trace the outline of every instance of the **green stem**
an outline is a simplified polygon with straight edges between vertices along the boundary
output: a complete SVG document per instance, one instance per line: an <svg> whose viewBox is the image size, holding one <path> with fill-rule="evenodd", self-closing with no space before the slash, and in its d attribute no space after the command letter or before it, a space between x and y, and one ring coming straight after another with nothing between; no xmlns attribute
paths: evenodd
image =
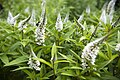
<svg viewBox="0 0 120 80"><path fill-rule="evenodd" d="M55 71L54 64L55 66L54 61L53 59L53 75L54 73L53 79L55 80L55 75L56 77Z"/></svg>
<svg viewBox="0 0 120 80"><path fill-rule="evenodd" d="M22 29L21 34L22 32L22 40L24 38L24 34Z"/></svg>
<svg viewBox="0 0 120 80"><path fill-rule="evenodd" d="M92 38L95 34L97 30L99 25L97 25L95 29L90 38L89 42L90 42Z"/></svg>

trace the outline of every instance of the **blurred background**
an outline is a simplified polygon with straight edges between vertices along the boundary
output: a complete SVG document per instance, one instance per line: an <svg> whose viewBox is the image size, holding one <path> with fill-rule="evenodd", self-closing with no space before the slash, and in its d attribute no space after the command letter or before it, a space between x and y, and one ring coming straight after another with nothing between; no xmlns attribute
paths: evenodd
<svg viewBox="0 0 120 80"><path fill-rule="evenodd" d="M69 13L70 15L70 17L71 21L75 16L76 18L79 17L80 13L81 15L84 10L85 12L85 9L89 6L91 11L94 12L96 12L102 9L102 8L105 3L111 1L109 0L47 0L47 4L46 7L48 16L52 14L53 16L56 15L57 12L59 12L65 16L64 14ZM18 14L18 12L22 14L25 14L26 11L26 13L30 13L32 9L35 9L37 14L40 14L41 10L40 6L41 4L41 0L0 0L0 17L2 18L6 18L9 10L15 15L16 14ZM120 13L120 0L117 0L115 6L115 12L116 10L115 14L119 15ZM28 9L28 12L27 11Z"/></svg>

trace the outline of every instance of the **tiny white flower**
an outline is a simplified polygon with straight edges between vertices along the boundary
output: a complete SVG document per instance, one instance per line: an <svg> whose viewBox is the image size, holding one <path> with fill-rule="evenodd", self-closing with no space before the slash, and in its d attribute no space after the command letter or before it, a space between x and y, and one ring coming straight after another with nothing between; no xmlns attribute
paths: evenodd
<svg viewBox="0 0 120 80"><path fill-rule="evenodd" d="M8 24L10 24L14 26L16 24L16 20L17 20L20 14L17 14L14 18L11 12L9 11L7 20Z"/></svg>
<svg viewBox="0 0 120 80"><path fill-rule="evenodd" d="M90 14L90 6L87 6L86 11L87 14Z"/></svg>
<svg viewBox="0 0 120 80"><path fill-rule="evenodd" d="M22 29L26 28L26 23L30 20L31 16L29 16L29 17L23 20L18 23L18 29L20 30L24 30Z"/></svg>
<svg viewBox="0 0 120 80"><path fill-rule="evenodd" d="M83 14L81 15L80 16L78 20L77 20L79 23L83 20L84 14Z"/></svg>
<svg viewBox="0 0 120 80"><path fill-rule="evenodd" d="M25 13L29 13L29 7L27 7L24 11Z"/></svg>
<svg viewBox="0 0 120 80"><path fill-rule="evenodd" d="M56 23L55 27L56 25L56 30L58 30L60 32L63 28L63 22L62 22L60 13L59 12Z"/></svg>
<svg viewBox="0 0 120 80"><path fill-rule="evenodd" d="M32 14L30 20L29 19L29 24L33 25L31 26L36 26L36 19L35 14L35 10L32 10Z"/></svg>
<svg viewBox="0 0 120 80"><path fill-rule="evenodd" d="M41 17L43 18L45 14L46 10L45 12L46 2L46 0L42 0L41 8L42 10Z"/></svg>
<svg viewBox="0 0 120 80"><path fill-rule="evenodd" d="M107 11L103 10L101 15L100 18L101 21L104 22L105 25L107 22L107 17L106 12ZM101 22L100 23L101 25Z"/></svg>
<svg viewBox="0 0 120 80"><path fill-rule="evenodd" d="M64 23L68 22L69 18L69 13L67 13L65 19L64 18Z"/></svg>
<svg viewBox="0 0 120 80"><path fill-rule="evenodd" d="M120 42L118 45L117 43L115 50L120 52Z"/></svg>

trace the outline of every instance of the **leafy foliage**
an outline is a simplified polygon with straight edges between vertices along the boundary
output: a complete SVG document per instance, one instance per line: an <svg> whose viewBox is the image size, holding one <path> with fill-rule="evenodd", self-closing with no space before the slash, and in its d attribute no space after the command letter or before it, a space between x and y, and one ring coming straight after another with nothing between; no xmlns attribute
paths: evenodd
<svg viewBox="0 0 120 80"><path fill-rule="evenodd" d="M110 24L109 15L101 16L103 17L107 17L107 19L106 23L101 19L100 18L100 14L102 14L102 11L96 11L88 13L83 8L83 12L82 14L84 15L83 19L79 20L77 19L79 18L74 17L74 13L69 15L75 18L72 20L67 20L67 22L63 22L66 14L70 11L74 11L76 8L78 12L79 11L78 7L71 10L70 8L66 8L65 5L66 4L70 5L70 1L68 4L66 0L51 0L46 0L46 7L45 12L46 10L46 16L43 17L40 16L43 10L40 8L42 1L36 0L31 1L27 0L26 1L22 0L19 3L19 0L10 0L9 5L4 5L6 7L5 12L2 16L7 16L7 14L10 10L13 14L17 14L20 13L19 17L16 21L16 25L11 25L7 22L7 18L1 17L0 22L0 67L2 68L15 67L10 71L21 71L25 73L27 75L26 80L28 79L33 80L66 80L119 80L120 76L119 74L120 72L120 58L119 54L120 52L115 50L116 45L119 44L120 40L120 31L119 33L120 27L119 20L118 16L114 15L113 14L113 19ZM96 55L94 66L89 60L86 59L87 67L83 69L82 64L83 63L82 58L83 60L82 55L84 48L88 43L93 42L101 37L102 39L91 48L93 48L91 51L98 45L99 49L98 55ZM44 25L45 27L45 42L41 45L36 44L35 38L35 32L38 27L43 28L42 20L44 22L45 17L47 18L47 25ZM59 31L56 29L55 24L57 17L56 13L57 14L58 14L61 13L61 19L60 19L63 23L63 29ZM36 24L40 26L34 26L30 24L29 23L30 17L31 19L32 10L35 10ZM20 30L18 28L19 22L27 18L29 15L29 19L21 25L25 25L27 27ZM32 67L27 63L30 61L35 64L31 66L36 66L40 68L40 71L37 71L37 69L33 67ZM90 0L90 4L94 4L97 2ZM75 3L80 0L76 0L76 2L72 1ZM40 66L36 64L39 62ZM88 0L85 0L86 3ZM89 47L88 50L90 49Z"/></svg>

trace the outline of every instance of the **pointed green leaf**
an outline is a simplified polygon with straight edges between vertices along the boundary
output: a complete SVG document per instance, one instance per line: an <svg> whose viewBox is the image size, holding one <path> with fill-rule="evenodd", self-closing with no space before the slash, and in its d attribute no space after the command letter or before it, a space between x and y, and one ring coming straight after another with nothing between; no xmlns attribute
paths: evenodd
<svg viewBox="0 0 120 80"><path fill-rule="evenodd" d="M120 33L118 29L118 43L120 43Z"/></svg>
<svg viewBox="0 0 120 80"><path fill-rule="evenodd" d="M75 57L79 60L81 61L81 59L79 55L74 52L74 51L70 49L70 53L71 51Z"/></svg>
<svg viewBox="0 0 120 80"><path fill-rule="evenodd" d="M66 33L65 32L65 36L64 34L63 37L65 40L69 38L71 34L74 34L72 33L76 30L72 28Z"/></svg>
<svg viewBox="0 0 120 80"><path fill-rule="evenodd" d="M109 59L103 52L99 52L99 56L105 59L105 60L109 60Z"/></svg>
<svg viewBox="0 0 120 80"><path fill-rule="evenodd" d="M51 66L53 65L41 58L34 58L32 59L37 60L47 65L52 68L54 68Z"/></svg>
<svg viewBox="0 0 120 80"><path fill-rule="evenodd" d="M4 55L0 55L0 58L4 64L10 63L9 62L9 60L6 54L2 54Z"/></svg>
<svg viewBox="0 0 120 80"><path fill-rule="evenodd" d="M19 57L14 60L10 62L3 66L9 66L18 64L28 61L27 58L28 57L22 56L20 57Z"/></svg>
<svg viewBox="0 0 120 80"><path fill-rule="evenodd" d="M105 43L107 47L107 51L109 59L111 59L112 55L112 51L110 47L110 43L109 45L107 42Z"/></svg>
<svg viewBox="0 0 120 80"><path fill-rule="evenodd" d="M53 59L58 56L56 56L57 54L57 52L56 54L57 50L55 42L52 47L51 54L51 60L55 60Z"/></svg>
<svg viewBox="0 0 120 80"><path fill-rule="evenodd" d="M33 69L29 67L20 67L11 71L16 71L26 69Z"/></svg>
<svg viewBox="0 0 120 80"><path fill-rule="evenodd" d="M10 46L9 51L13 51L21 45L21 43L19 41L15 43L16 44L11 45L11 48Z"/></svg>
<svg viewBox="0 0 120 80"><path fill-rule="evenodd" d="M62 57L73 63L77 63L76 62L64 55L60 53L59 53Z"/></svg>

